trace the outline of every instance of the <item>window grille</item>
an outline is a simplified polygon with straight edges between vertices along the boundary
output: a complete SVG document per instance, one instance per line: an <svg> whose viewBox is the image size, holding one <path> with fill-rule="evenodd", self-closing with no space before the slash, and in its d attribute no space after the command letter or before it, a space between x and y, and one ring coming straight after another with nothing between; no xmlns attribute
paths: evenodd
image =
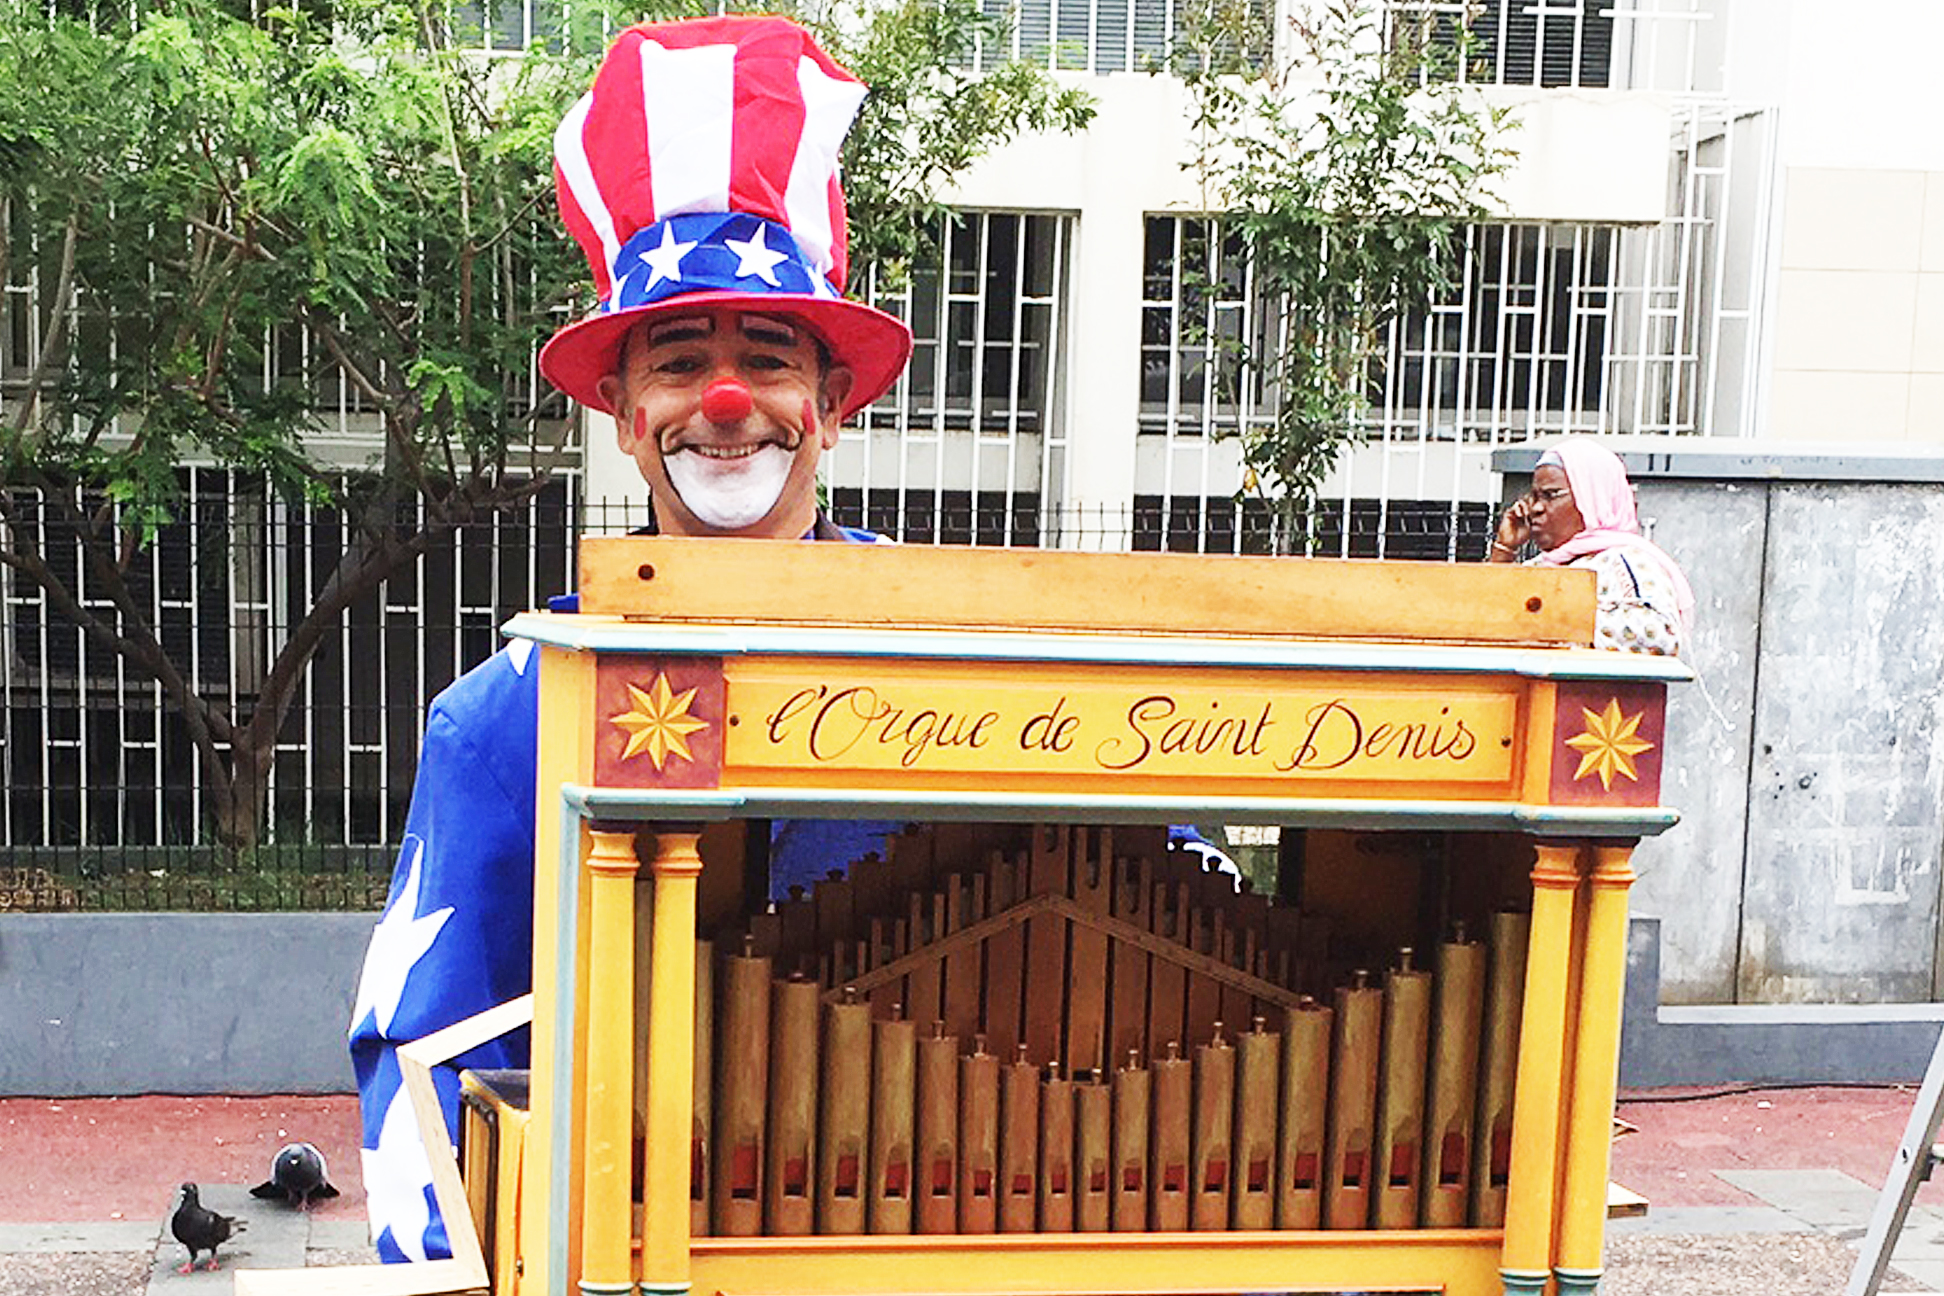
<svg viewBox="0 0 1944 1296"><path fill-rule="evenodd" d="M875 304L909 322L914 332L914 356L899 384L857 418L827 459L831 514L843 525L866 526L905 541L1040 544L1042 507L1062 496L1066 437L1057 412L1057 341L1061 334L1072 220L1063 216L969 211L938 228L938 259L914 267L906 284L871 291Z"/></svg>
<svg viewBox="0 0 1944 1296"><path fill-rule="evenodd" d="M999 48L981 48L975 63L982 70L1015 60L1056 69L1097 73L1146 71L1166 64L1173 52L1183 13L1181 0L982 0L983 11L1008 23L1008 40Z"/></svg>
<svg viewBox="0 0 1944 1296"><path fill-rule="evenodd" d="M1773 113L1697 101L1678 110L1670 147L1670 212L1653 227L1493 223L1470 226L1462 243L1463 273L1454 289L1412 317L1392 322L1372 372L1364 443L1346 452L1308 538L1313 553L1396 556L1438 546L1417 530L1442 515L1445 557L1477 558L1489 538L1489 519L1475 514L1494 484L1486 465L1493 447L1551 434L1751 436L1755 431L1757 334L1766 259L1760 214L1773 154ZM1224 348L1241 337L1263 347L1266 324L1238 247L1199 218L1156 214L1147 219L1137 490L1136 544L1231 551L1262 543L1233 503L1243 486L1237 431L1269 417L1267 399Z"/></svg>
<svg viewBox="0 0 1944 1296"><path fill-rule="evenodd" d="M408 569L353 606L313 659L276 741L267 840L326 845L395 842L403 825L425 705L440 688L498 646L497 627L508 615L571 588L575 482L564 474L519 508L436 542L421 567ZM188 844L201 841L210 792L181 718L161 687L51 608L42 590L10 574L0 585L7 649L0 745L6 792L0 803L0 840L18 848ZM135 604L201 693L226 707L251 702L293 621L309 608L343 551L346 520L339 511L267 497L260 479L234 471L186 467L179 515L133 563L128 586ZM14 496L25 520L87 610L119 629L120 613L79 561L57 509L23 491Z"/></svg>
<svg viewBox="0 0 1944 1296"><path fill-rule="evenodd" d="M1424 76L1474 83L1559 88L1641 88L1684 94L1715 91L1718 87L1701 83L1708 74L1699 55L1700 27L1714 16L1701 8L1701 0L1638 0L1628 5L1612 0L1384 0L1387 36L1392 45L1431 49Z"/></svg>

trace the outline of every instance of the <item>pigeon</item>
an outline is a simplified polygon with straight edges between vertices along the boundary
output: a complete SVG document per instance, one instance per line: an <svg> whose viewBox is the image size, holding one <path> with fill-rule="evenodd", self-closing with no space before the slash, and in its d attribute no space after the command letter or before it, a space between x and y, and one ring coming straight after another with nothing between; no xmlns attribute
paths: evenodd
<svg viewBox="0 0 1944 1296"><path fill-rule="evenodd" d="M305 1141L282 1146L273 1160L271 1178L250 1190L255 1198L283 1198L287 1204L307 1211L312 1201L338 1197L340 1192L328 1181L325 1159L317 1147Z"/></svg>
<svg viewBox="0 0 1944 1296"><path fill-rule="evenodd" d="M171 1218L170 1225L172 1235L188 1249L189 1259L176 1272L188 1275L196 1266L196 1255L205 1249L210 1253L205 1268L210 1271L218 1269L217 1246L245 1229L245 1222L207 1210L200 1203L197 1184L185 1182L181 1186L182 1200Z"/></svg>

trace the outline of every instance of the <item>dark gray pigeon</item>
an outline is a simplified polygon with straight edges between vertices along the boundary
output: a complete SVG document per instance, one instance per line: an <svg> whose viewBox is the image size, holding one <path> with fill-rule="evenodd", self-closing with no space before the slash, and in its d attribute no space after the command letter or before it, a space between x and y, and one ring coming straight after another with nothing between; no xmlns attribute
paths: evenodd
<svg viewBox="0 0 1944 1296"><path fill-rule="evenodd" d="M252 1196L259 1198L283 1198L287 1204L307 1211L312 1201L338 1197L339 1191L328 1181L325 1160L318 1148L306 1141L284 1145L273 1159L271 1178L251 1190Z"/></svg>
<svg viewBox="0 0 1944 1296"><path fill-rule="evenodd" d="M200 1203L197 1184L186 1182L181 1185L181 1201L171 1218L170 1224L172 1235L188 1249L189 1258L176 1272L188 1275L196 1266L196 1256L205 1249L210 1254L204 1268L211 1271L218 1269L217 1246L245 1229L245 1222L207 1210Z"/></svg>

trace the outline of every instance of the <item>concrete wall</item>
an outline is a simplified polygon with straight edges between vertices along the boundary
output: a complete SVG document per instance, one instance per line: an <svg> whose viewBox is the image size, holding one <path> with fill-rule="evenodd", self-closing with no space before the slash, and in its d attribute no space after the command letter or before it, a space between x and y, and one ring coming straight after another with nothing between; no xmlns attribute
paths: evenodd
<svg viewBox="0 0 1944 1296"><path fill-rule="evenodd" d="M10 914L0 918L0 1096L59 1095L342 1093L355 1087L344 1038L363 955L375 914Z"/></svg>
<svg viewBox="0 0 1944 1296"><path fill-rule="evenodd" d="M1672 1007L1659 1003L1662 920L1634 919L1630 927L1619 1080L1627 1088L1735 1084L1883 1084L1916 1082L1924 1076L1944 1018L1944 1004L1834 1005L1735 1005Z"/></svg>
<svg viewBox="0 0 1944 1296"><path fill-rule="evenodd" d="M1697 592L1698 627L1686 657L1699 679L1671 690L1663 800L1682 812L1682 824L1640 847L1634 913L1661 920L1660 1000L1671 1005L1896 1003L1931 1000L1939 992L1939 863L1944 860L1944 452L1785 451L1748 442L1616 441L1636 482L1644 526L1682 565ZM1508 497L1522 490L1536 450L1498 452Z"/></svg>
<svg viewBox="0 0 1944 1296"><path fill-rule="evenodd" d="M354 1087L343 1036L373 915L96 915L50 914L0 917L0 1097L349 1092ZM1671 1007L1660 1004L1661 920L1636 918L1631 927L1620 1080L1627 1087L1736 1083L1899 1082L1921 1078L1944 1015L1944 1005Z"/></svg>

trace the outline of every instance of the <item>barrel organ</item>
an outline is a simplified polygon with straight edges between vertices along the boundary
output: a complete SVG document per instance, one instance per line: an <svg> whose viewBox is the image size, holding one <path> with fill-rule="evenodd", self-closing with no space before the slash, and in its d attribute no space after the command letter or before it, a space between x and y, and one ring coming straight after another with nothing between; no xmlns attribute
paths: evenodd
<svg viewBox="0 0 1944 1296"><path fill-rule="evenodd" d="M1331 916L1260 894L1149 828L945 825L909 828L869 856L698 943L691 1230L696 1236L1497 1226L1503 1217L1527 917L1503 908L1472 924L1448 922L1427 948L1349 949Z"/></svg>

